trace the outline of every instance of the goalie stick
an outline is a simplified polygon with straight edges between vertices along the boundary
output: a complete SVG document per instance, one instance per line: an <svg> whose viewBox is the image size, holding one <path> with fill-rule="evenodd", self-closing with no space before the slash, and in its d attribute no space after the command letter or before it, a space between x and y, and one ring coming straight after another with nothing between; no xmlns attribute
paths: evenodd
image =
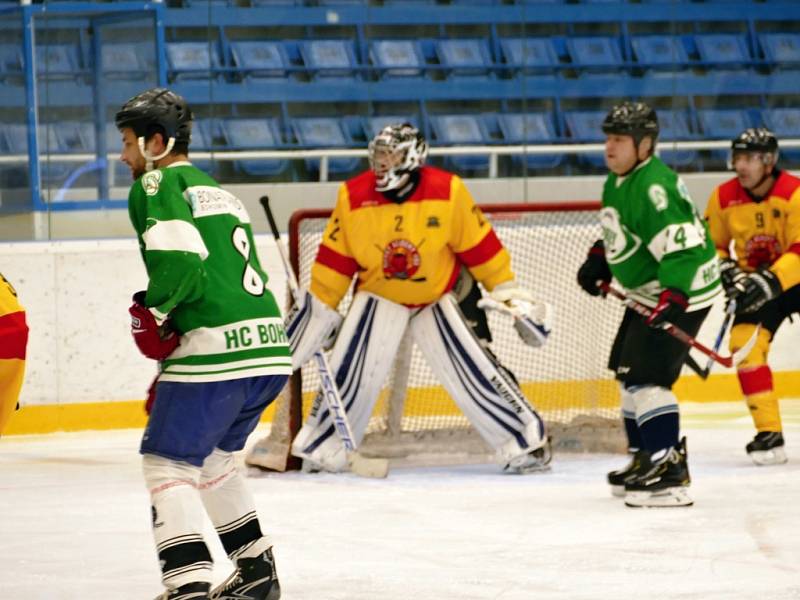
<svg viewBox="0 0 800 600"><path fill-rule="evenodd" d="M759 325L746 344L730 356L721 356L716 351L705 346L683 330L670 322L663 326L664 331L690 347L694 348L708 357L712 361L729 368L738 365L748 355L755 343L760 329ZM619 299L628 307L644 317L650 316L652 309L636 301L604 281L598 279L597 287L602 291Z"/></svg>
<svg viewBox="0 0 800 600"><path fill-rule="evenodd" d="M364 477L385 478L388 474L388 460L379 458L368 458L358 453L357 445L342 401L326 356L321 349L314 353L314 360L321 383L321 389L323 397L328 406L335 429L345 448L350 469L353 473ZM294 304L299 301L299 285L283 244L269 204L268 196L263 196L259 199L263 208L276 244L287 279L287 283Z"/></svg>

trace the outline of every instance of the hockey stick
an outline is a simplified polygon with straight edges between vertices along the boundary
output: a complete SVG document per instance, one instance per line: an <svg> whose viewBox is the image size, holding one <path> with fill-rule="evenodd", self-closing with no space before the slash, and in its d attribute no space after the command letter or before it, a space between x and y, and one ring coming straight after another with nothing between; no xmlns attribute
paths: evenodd
<svg viewBox="0 0 800 600"><path fill-rule="evenodd" d="M665 323L663 330L675 338L705 355L711 360L729 368L738 365L749 353L756 341L760 327L759 326L745 345L730 356L721 356L715 351L702 344L693 337L672 323ZM619 299L629 308L646 318L652 314L652 309L636 301L604 281L598 280L597 285L600 290Z"/></svg>
<svg viewBox="0 0 800 600"><path fill-rule="evenodd" d="M322 395L328 406L335 429L345 448L350 469L355 474L366 477L385 478L388 474L388 460L377 458L367 458L358 453L356 441L330 367L327 358L321 349L314 353L314 360L321 383ZM259 199L263 208L280 255L282 264L287 278L287 282L292 299L295 304L299 301L299 285L283 244L269 204L268 196L263 196Z"/></svg>
<svg viewBox="0 0 800 600"><path fill-rule="evenodd" d="M724 337L729 328L735 314L736 308L736 300L731 298L726 307L725 316L721 327L717 335L713 348L712 348L714 352L718 352L721 346ZM705 367L696 373L703 379L707 379L711 371L714 362L713 358L709 358Z"/></svg>

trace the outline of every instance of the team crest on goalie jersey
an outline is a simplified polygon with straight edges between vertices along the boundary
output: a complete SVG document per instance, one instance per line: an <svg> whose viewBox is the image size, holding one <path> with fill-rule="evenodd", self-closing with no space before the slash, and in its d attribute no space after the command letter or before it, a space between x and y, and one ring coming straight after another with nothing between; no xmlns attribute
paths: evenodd
<svg viewBox="0 0 800 600"><path fill-rule="evenodd" d="M413 243L404 239L397 239L390 242L383 251L383 260L382 264L384 276L389 279L395 278L404 280L411 279L418 270L421 263L421 259L419 251Z"/></svg>

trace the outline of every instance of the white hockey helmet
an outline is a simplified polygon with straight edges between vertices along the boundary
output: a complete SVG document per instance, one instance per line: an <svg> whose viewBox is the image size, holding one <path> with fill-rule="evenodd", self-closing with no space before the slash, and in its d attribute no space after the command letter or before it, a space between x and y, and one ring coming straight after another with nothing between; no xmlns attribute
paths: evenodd
<svg viewBox="0 0 800 600"><path fill-rule="evenodd" d="M409 123L404 123L386 126L375 136L369 144L368 151L370 166L376 176L376 190L382 192L393 190L402 187L408 180L408 175L423 165L427 155L428 146L423 136L418 129Z"/></svg>

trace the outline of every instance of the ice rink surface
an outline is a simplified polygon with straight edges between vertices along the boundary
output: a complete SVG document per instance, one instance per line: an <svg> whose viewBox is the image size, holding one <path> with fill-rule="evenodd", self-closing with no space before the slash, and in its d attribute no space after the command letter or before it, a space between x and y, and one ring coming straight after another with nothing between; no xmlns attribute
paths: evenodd
<svg viewBox="0 0 800 600"><path fill-rule="evenodd" d="M282 474L250 479L264 527L273 537L284 600L469 600L610 599L637 598L703 600L800 599L800 400L783 402L789 464L775 467L755 467L742 450L754 431L743 404L688 405L683 408L695 504L692 508L632 509L610 495L603 475L624 462L623 456L556 455L551 473L525 476L502 475L494 465L394 469L387 480L368 480L349 475ZM139 431L118 431L0 438L0 600L152 600L160 591L159 574L149 527L150 509L140 472ZM208 524L217 580L224 579L232 568Z"/></svg>

